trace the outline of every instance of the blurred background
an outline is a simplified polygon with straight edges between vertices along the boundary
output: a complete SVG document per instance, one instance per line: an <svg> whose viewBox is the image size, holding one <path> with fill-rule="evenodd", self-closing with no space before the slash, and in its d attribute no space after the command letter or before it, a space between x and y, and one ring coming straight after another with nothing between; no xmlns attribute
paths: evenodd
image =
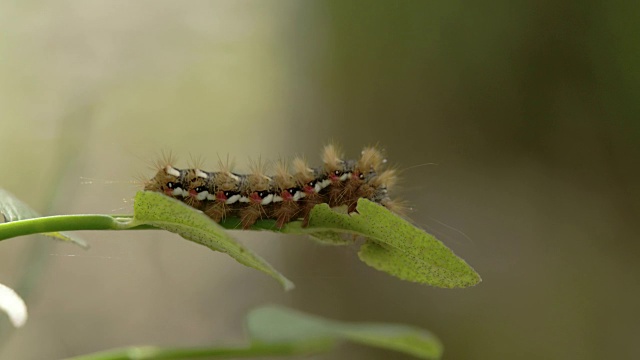
<svg viewBox="0 0 640 360"><path fill-rule="evenodd" d="M414 1L92 1L0 1L0 185L44 214L99 213L130 213L137 185L128 183L138 175L152 176L148 163L164 149L176 153L182 166L198 156L213 170L219 156L232 155L241 171L251 158L275 159L304 154L317 165L321 146L331 139L343 145L348 157L356 157L363 146L377 143L385 148L390 162L405 170L397 195L413 204L412 220L442 240L480 273L484 281L473 289L445 290L404 282L360 263L356 247L325 247L302 237L236 231L234 235L295 282L297 289L285 294L275 281L224 256L165 232L80 232L92 247L87 251L39 237L13 239L0 243L0 281L26 297L31 316L25 328L14 330L0 316L0 359L55 359L129 345L197 346L242 343L244 314L253 307L272 302L338 320L400 322L427 328L437 334L445 345L445 359L632 359L640 357L638 297L640 293L638 160L640 156L638 2L493 1L489 3ZM313 359L410 359L398 354L346 344L339 351ZM98 179L90 185L82 177Z"/></svg>

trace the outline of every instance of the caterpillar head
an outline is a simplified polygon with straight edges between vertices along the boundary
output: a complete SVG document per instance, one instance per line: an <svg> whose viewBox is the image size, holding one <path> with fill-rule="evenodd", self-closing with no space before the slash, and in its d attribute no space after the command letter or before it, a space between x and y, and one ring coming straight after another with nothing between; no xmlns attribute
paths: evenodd
<svg viewBox="0 0 640 360"><path fill-rule="evenodd" d="M186 171L178 169L170 165L165 165L157 171L156 175L151 179L147 180L145 183L144 190L160 192L173 197L184 196L185 192L183 183Z"/></svg>

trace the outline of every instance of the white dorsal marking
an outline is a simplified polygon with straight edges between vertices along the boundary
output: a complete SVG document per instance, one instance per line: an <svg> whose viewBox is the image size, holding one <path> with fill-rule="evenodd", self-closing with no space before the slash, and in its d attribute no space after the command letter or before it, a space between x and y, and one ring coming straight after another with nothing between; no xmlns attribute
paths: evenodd
<svg viewBox="0 0 640 360"><path fill-rule="evenodd" d="M330 179L326 179L317 183L315 189L316 192L321 192L319 191L327 187L331 184L331 180Z"/></svg>
<svg viewBox="0 0 640 360"><path fill-rule="evenodd" d="M267 205L273 201L274 195L273 194L269 194L262 199L261 204L263 205Z"/></svg>
<svg viewBox="0 0 640 360"><path fill-rule="evenodd" d="M241 199L241 195L237 194L235 195L233 195L226 200L226 204L232 204L236 202Z"/></svg>
<svg viewBox="0 0 640 360"><path fill-rule="evenodd" d="M172 195L175 196L181 196L186 197L187 195L187 193L181 188L176 188L172 190Z"/></svg>
<svg viewBox="0 0 640 360"><path fill-rule="evenodd" d="M206 199L208 199L209 194L208 191L203 191L199 193L198 193L196 197L196 199L202 201Z"/></svg>
<svg viewBox="0 0 640 360"><path fill-rule="evenodd" d="M169 165L168 164L165 168L165 172L169 175L176 176L174 177L178 177L180 176L180 172L176 169Z"/></svg>
<svg viewBox="0 0 640 360"><path fill-rule="evenodd" d="M198 169L196 171L196 176L200 178L208 179L208 175L204 172Z"/></svg>

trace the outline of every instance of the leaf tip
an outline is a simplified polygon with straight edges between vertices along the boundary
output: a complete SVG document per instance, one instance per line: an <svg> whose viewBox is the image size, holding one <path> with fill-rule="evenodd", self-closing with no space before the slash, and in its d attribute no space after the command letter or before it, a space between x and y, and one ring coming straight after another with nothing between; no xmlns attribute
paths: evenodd
<svg viewBox="0 0 640 360"><path fill-rule="evenodd" d="M290 291L294 289L295 289L295 284L291 281L285 278L284 278L282 282L283 287L285 291Z"/></svg>
<svg viewBox="0 0 640 360"><path fill-rule="evenodd" d="M27 309L26 305L20 296L12 289L0 283L0 309L6 313L14 327L19 328L25 324L27 320Z"/></svg>

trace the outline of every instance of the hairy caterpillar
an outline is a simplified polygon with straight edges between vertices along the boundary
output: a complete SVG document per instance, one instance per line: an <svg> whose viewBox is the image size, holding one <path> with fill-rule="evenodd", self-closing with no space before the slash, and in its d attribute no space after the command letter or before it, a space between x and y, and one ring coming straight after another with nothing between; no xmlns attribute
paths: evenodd
<svg viewBox="0 0 640 360"><path fill-rule="evenodd" d="M397 181L396 170L385 168L386 162L380 150L373 147L364 147L358 160L343 160L343 156L335 145L330 144L324 147L322 154L323 165L312 169L303 158L297 158L292 161L291 170L285 161L277 161L273 175L267 175L265 167L261 162L253 163L249 174L234 173L228 164L220 161L218 171L210 172L198 168L180 169L173 165L174 160L170 156L157 164L157 172L153 178L144 181L144 190L161 192L166 195L180 200L205 213L215 221L219 222L229 216L238 216L244 229L248 229L259 219L274 219L279 229L292 220L303 219L303 226L308 225L310 211L316 204L327 203L332 207L346 206L348 212L355 212L358 198L365 198L398 212L398 204L390 199L387 192Z"/></svg>

